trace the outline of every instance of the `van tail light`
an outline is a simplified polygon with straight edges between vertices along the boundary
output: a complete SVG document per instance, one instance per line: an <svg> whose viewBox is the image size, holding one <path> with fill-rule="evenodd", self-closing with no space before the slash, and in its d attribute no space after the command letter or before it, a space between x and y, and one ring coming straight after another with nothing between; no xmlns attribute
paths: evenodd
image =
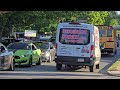
<svg viewBox="0 0 120 90"><path fill-rule="evenodd" d="M57 44L56 42L55 47L57 50Z"/></svg>
<svg viewBox="0 0 120 90"><path fill-rule="evenodd" d="M91 45L90 52L91 50L90 58L93 58L94 50L94 45Z"/></svg>

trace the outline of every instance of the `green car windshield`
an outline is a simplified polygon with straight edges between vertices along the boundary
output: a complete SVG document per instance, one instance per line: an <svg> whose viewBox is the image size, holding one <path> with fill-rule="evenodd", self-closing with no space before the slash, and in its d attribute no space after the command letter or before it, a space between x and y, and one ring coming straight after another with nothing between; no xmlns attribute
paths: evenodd
<svg viewBox="0 0 120 90"><path fill-rule="evenodd" d="M11 49L23 50L27 50L31 48L28 48L28 44L26 43L14 43L9 45L8 46L8 47L6 48Z"/></svg>

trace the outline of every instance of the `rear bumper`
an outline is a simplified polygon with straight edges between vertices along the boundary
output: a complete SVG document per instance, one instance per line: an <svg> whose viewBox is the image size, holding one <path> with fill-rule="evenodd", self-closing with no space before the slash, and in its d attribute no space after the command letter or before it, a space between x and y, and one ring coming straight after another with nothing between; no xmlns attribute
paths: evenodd
<svg viewBox="0 0 120 90"><path fill-rule="evenodd" d="M114 51L114 49L112 48L103 48L105 49L101 49L101 53L107 52L108 53L113 53Z"/></svg>
<svg viewBox="0 0 120 90"><path fill-rule="evenodd" d="M58 63L68 65L75 65L82 66L87 65L85 66L90 66L94 65L96 59L95 58L91 58L94 60L90 60L90 58L86 57L81 57L83 58L78 57L64 56L58 56L55 58L55 62ZM80 62L79 60L78 62L78 59L82 59L83 60L84 58L84 61Z"/></svg>

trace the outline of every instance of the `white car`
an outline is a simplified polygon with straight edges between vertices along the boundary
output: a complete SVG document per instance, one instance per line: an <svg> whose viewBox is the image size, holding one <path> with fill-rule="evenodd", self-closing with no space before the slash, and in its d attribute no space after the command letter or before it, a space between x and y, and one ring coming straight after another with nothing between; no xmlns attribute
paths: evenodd
<svg viewBox="0 0 120 90"><path fill-rule="evenodd" d="M15 66L14 61L13 52L12 51L8 51L7 47L1 43L0 44L0 70L4 70L13 71L15 70Z"/></svg>

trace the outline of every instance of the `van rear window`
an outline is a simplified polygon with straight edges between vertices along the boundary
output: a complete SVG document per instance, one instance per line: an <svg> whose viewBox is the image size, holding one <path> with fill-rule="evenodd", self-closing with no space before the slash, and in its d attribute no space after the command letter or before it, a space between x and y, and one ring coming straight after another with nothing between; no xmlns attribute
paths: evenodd
<svg viewBox="0 0 120 90"><path fill-rule="evenodd" d="M85 29L81 29L69 28L61 28L60 31L59 38L59 42L63 44L67 44L78 45L85 45L89 44L90 40L90 30Z"/></svg>

